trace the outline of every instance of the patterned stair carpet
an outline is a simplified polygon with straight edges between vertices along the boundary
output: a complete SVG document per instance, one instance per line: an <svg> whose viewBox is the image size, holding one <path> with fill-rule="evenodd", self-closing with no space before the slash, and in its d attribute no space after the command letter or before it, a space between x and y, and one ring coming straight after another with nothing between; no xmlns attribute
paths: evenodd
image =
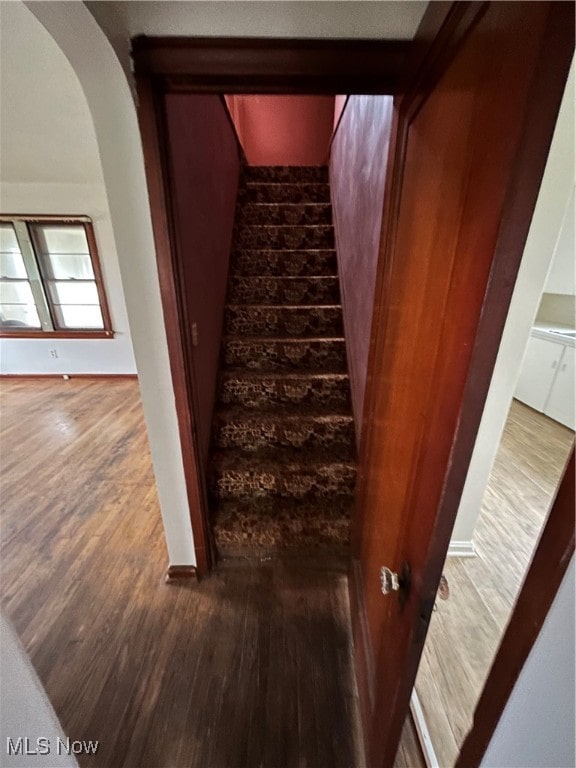
<svg viewBox="0 0 576 768"><path fill-rule="evenodd" d="M209 483L212 521L220 557L259 557L277 554L346 554L356 472L353 425L327 171L326 167L245 167L238 197L217 402L213 428Z"/></svg>

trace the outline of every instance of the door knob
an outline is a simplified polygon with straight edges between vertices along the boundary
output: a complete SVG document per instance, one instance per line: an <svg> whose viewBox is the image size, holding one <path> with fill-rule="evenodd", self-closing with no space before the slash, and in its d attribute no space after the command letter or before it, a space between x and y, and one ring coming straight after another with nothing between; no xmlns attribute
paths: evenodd
<svg viewBox="0 0 576 768"><path fill-rule="evenodd" d="M398 591L400 588L400 579L397 573L384 566L380 568L381 590L384 595L394 591Z"/></svg>
<svg viewBox="0 0 576 768"><path fill-rule="evenodd" d="M408 563L404 563L402 570L399 574L384 566L381 567L380 572L381 592L385 595L395 592L401 592L402 602L404 602L410 587L410 569Z"/></svg>

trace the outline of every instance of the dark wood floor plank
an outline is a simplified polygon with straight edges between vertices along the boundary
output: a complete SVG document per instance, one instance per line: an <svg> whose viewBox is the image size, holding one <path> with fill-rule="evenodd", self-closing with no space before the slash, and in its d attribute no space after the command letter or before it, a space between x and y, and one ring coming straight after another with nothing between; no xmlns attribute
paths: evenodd
<svg viewBox="0 0 576 768"><path fill-rule="evenodd" d="M2 604L24 644L69 737L100 741L96 756L82 758L82 765L100 768L361 768L356 688L353 674L346 571L340 561L315 562L291 560L250 565L231 562L202 582L171 586L163 582L167 556L137 383L129 380L13 380L1 382L2 540L1 549ZM410 736L398 755L402 767L413 745ZM411 757L410 768L419 768L419 758Z"/></svg>

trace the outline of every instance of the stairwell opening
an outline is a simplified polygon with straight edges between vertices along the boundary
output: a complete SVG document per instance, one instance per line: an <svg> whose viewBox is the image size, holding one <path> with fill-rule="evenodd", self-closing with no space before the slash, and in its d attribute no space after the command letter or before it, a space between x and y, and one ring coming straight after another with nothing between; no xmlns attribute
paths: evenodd
<svg viewBox="0 0 576 768"><path fill-rule="evenodd" d="M369 337L381 214L385 161L391 113L390 97L278 96L223 96L175 93L166 95L166 118L177 242L180 253L184 323L194 382L198 453L202 460L210 528L219 558L262 558L280 555L347 556L356 474L357 436L361 418L364 370L358 364L358 350ZM343 310L342 269L349 288L348 319ZM343 222L339 237L335 231L334 208ZM339 241L349 258L339 264ZM366 170L376 150L378 161ZM379 144L374 146L375 119ZM351 393L351 364L355 388Z"/></svg>
<svg viewBox="0 0 576 768"><path fill-rule="evenodd" d="M279 552L312 553L320 549L346 555L356 472L354 433L327 166L243 166L237 205L212 443L209 488L214 535L220 556L264 556Z"/></svg>

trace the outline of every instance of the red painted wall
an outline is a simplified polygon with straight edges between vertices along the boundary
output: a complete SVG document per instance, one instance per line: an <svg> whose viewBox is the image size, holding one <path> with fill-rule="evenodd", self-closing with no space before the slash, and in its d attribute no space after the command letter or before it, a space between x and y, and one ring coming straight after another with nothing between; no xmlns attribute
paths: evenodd
<svg viewBox="0 0 576 768"><path fill-rule="evenodd" d="M249 165L323 165L327 163L334 121L335 100L333 96L302 96L234 95L225 97Z"/></svg>
<svg viewBox="0 0 576 768"><path fill-rule="evenodd" d="M196 386L199 439L202 458L207 459L216 386L236 198L240 169L239 153L234 131L221 98L215 95L168 94L165 101L177 232L184 264L183 284L188 323L196 322L198 331L198 346L193 347L191 333L188 341L193 360Z"/></svg>
<svg viewBox="0 0 576 768"><path fill-rule="evenodd" d="M332 145L330 164L331 191L339 266L340 281L353 405L357 437L360 433L366 380L377 262L392 112L392 96L357 96L349 98Z"/></svg>

